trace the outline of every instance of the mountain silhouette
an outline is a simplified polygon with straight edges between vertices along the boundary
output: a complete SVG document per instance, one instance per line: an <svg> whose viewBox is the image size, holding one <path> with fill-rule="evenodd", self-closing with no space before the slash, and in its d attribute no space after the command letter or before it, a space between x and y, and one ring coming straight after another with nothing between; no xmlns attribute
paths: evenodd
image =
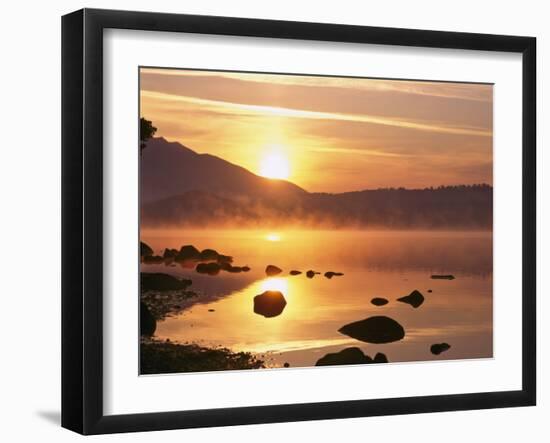
<svg viewBox="0 0 550 443"><path fill-rule="evenodd" d="M269 179L255 175L246 169L215 156L208 154L199 154L177 142L169 142L163 138L153 138L147 142L147 147L142 151L140 176L141 188L141 203L147 203L180 195L190 191L205 191L223 197L229 197L233 198L241 196L252 197L267 196L271 195L278 198L292 198L306 193L303 189L287 181Z"/></svg>
<svg viewBox="0 0 550 443"><path fill-rule="evenodd" d="M493 211L493 188L487 184L450 186L421 189L390 188L341 193L310 193L288 181L267 179L215 156L198 153L176 142L169 142L162 138L155 138L149 141L141 156L141 222L144 226L157 227L182 226L277 227L289 225L337 228L350 227L487 229L492 227Z"/></svg>

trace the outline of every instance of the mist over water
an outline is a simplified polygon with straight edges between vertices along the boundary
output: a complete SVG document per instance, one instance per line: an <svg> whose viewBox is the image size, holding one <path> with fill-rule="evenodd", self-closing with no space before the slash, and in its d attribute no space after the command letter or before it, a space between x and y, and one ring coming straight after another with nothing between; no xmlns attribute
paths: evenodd
<svg viewBox="0 0 550 443"><path fill-rule="evenodd" d="M365 354L385 353L390 362L492 357L492 233L487 231L415 231L197 230L142 230L140 238L161 255L164 248L177 248L190 243L199 249L212 248L220 253L233 256L233 265L251 267L250 273L235 273L221 272L215 276L198 274L193 268L174 264L141 265L141 272L159 272L192 279L191 289L199 294L178 313L158 322L155 337L181 343L195 343L208 347L223 346L235 351L247 351L262 355L268 366L278 367L288 362L291 366L312 366L325 354L353 346L359 347ZM343 325L375 315L385 315L396 320L406 329L405 339L393 343L377 345L362 342L337 332ZM254 297L268 290L280 291L288 302L279 316L268 318L253 312ZM425 302L417 309L395 300L417 289L425 296ZM430 352L430 345L446 341L452 347L437 357ZM268 264L277 265L284 272L274 277L266 277L265 269ZM375 297L384 297L390 301L386 306L374 306L369 301ZM431 274L453 274L455 280L432 280ZM343 276L328 279L322 275L328 271L343 272ZM322 272L311 279L304 275L309 269ZM289 270L301 270L304 274L290 277Z"/></svg>

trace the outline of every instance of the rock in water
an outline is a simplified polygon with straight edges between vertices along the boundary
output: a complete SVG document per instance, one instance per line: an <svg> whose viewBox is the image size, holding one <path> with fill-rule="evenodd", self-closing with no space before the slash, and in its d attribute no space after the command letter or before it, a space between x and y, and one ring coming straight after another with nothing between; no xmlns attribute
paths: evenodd
<svg viewBox="0 0 550 443"><path fill-rule="evenodd" d="M218 260L219 255L218 252L212 249L205 249L200 252L200 259L203 260Z"/></svg>
<svg viewBox="0 0 550 443"><path fill-rule="evenodd" d="M283 365L284 368L286 368L290 367L290 364L287 362L286 361Z"/></svg>
<svg viewBox="0 0 550 443"><path fill-rule="evenodd" d="M165 248L163 256L164 259L168 259L177 257L179 251L177 249L173 249Z"/></svg>
<svg viewBox="0 0 550 443"><path fill-rule="evenodd" d="M178 290L183 290L192 284L191 280L182 279L182 280L176 278L170 275L162 273L140 273L140 287L142 291L153 290L161 291Z"/></svg>
<svg viewBox="0 0 550 443"><path fill-rule="evenodd" d="M439 275L435 274L437 275L431 275L430 279L441 279L452 280L456 278L452 275Z"/></svg>
<svg viewBox="0 0 550 443"><path fill-rule="evenodd" d="M231 256L230 256L219 254L217 258L218 263L230 263L233 261L233 257Z"/></svg>
<svg viewBox="0 0 550 443"><path fill-rule="evenodd" d="M156 329L156 321L145 303L140 302L140 335L148 337L151 337L154 333Z"/></svg>
<svg viewBox="0 0 550 443"><path fill-rule="evenodd" d="M223 263L215 263L217 264L221 267L219 268L230 273L238 273L243 272L243 268L238 266L234 266L229 263L225 262L221 262Z"/></svg>
<svg viewBox="0 0 550 443"><path fill-rule="evenodd" d="M388 360L385 354L381 353L377 353L374 358L373 361L373 363L388 363Z"/></svg>
<svg viewBox="0 0 550 443"><path fill-rule="evenodd" d="M200 257L200 251L192 245L186 245L182 246L178 254L175 259L177 260L175 261L181 261L193 259L199 259Z"/></svg>
<svg viewBox="0 0 550 443"><path fill-rule="evenodd" d="M376 297L371 299L371 303L376 306L382 306L387 304L388 302L388 300L384 298L378 297Z"/></svg>
<svg viewBox="0 0 550 443"><path fill-rule="evenodd" d="M281 292L277 291L266 291L254 297L254 312L267 318L276 317L282 313L287 303L285 298Z"/></svg>
<svg viewBox="0 0 550 443"><path fill-rule="evenodd" d="M317 274L320 274L320 272L317 272L312 270L308 270L306 273L306 276L311 279L312 278Z"/></svg>
<svg viewBox="0 0 550 443"><path fill-rule="evenodd" d="M402 326L397 321L385 316L374 316L366 319L348 324L340 328L338 332L364 342L380 344L393 342L401 340L405 336L405 332Z"/></svg>
<svg viewBox="0 0 550 443"><path fill-rule="evenodd" d="M280 274L282 271L282 269L281 269L276 266L272 265L268 265L265 270L266 275L269 276L274 276Z"/></svg>
<svg viewBox="0 0 550 443"><path fill-rule="evenodd" d="M197 264L196 268L196 272L213 276L219 274L221 267L217 262L210 262L208 263L201 263Z"/></svg>
<svg viewBox="0 0 550 443"><path fill-rule="evenodd" d="M344 274L340 272L327 271L324 275L326 278L330 279L335 276L343 276Z"/></svg>
<svg viewBox="0 0 550 443"><path fill-rule="evenodd" d="M437 355L441 354L443 352L447 351L451 346L447 343L441 343L437 344L433 344L430 349L432 354Z"/></svg>
<svg viewBox="0 0 550 443"><path fill-rule="evenodd" d="M410 305L414 308L417 308L424 303L424 297L418 290L414 290L412 293L407 296L402 297L397 299L397 301L398 301L409 304Z"/></svg>
<svg viewBox="0 0 550 443"><path fill-rule="evenodd" d="M140 242L140 253L141 257L143 257L152 256L154 253L153 249L150 246L143 242Z"/></svg>
<svg viewBox="0 0 550 443"><path fill-rule="evenodd" d="M248 266L244 266L241 268L242 272L248 272L250 271L250 267Z"/></svg>
<svg viewBox="0 0 550 443"><path fill-rule="evenodd" d="M293 276L302 274L302 272L297 270L292 270L288 273Z"/></svg>
<svg viewBox="0 0 550 443"><path fill-rule="evenodd" d="M374 362L369 356L364 354L359 348L355 347L350 347L342 350L340 352L327 354L316 362L316 366L350 365L351 364L366 364Z"/></svg>

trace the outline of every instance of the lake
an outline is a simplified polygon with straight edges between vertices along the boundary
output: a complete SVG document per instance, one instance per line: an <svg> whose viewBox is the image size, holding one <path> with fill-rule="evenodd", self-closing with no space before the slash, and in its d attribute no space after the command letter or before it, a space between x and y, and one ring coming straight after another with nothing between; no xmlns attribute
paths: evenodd
<svg viewBox="0 0 550 443"><path fill-rule="evenodd" d="M190 243L199 249L212 248L220 253L233 256L233 265L251 267L250 272L236 273L221 272L214 276L199 274L193 268L175 264L141 264L141 272L161 272L193 280L190 289L200 294L179 310L157 324L154 338L179 343L193 343L208 347L225 347L235 351L247 351L257 355L270 367L280 367L287 363L292 367L314 366L316 361L328 353L355 346L370 356L382 351L390 362L477 358L491 358L493 353L492 232L392 231L313 231L183 230L179 231L143 230L140 238L161 255L164 248L178 248ZM338 332L342 325L376 315L384 315L397 320L407 332L402 340L386 344L371 344L356 340ZM267 318L253 312L253 298L267 290L277 290L283 294L287 303L282 313L275 317ZM426 298L418 309L395 299L419 290ZM451 349L439 355L433 355L429 349L433 343L449 342ZM284 272L274 277L266 277L265 269L268 264L277 265ZM386 306L375 306L370 302L373 297L382 297L390 300ZM453 274L455 280L433 280L431 274ZM345 274L328 279L323 274L328 270ZM311 269L322 273L311 279L306 277L305 272ZM291 276L287 273L293 269L303 271L301 275Z"/></svg>

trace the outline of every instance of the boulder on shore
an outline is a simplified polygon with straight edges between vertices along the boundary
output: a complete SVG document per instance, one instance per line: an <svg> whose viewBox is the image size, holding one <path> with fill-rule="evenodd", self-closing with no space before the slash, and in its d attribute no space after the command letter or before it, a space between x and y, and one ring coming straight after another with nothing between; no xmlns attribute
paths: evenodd
<svg viewBox="0 0 550 443"><path fill-rule="evenodd" d="M254 297L254 312L267 318L276 317L282 313L287 303L285 298L280 291L266 291Z"/></svg>
<svg viewBox="0 0 550 443"><path fill-rule="evenodd" d="M372 363L373 359L366 355L357 347L350 347L342 350L336 353L331 353L327 354L316 362L315 366L327 366L342 365L361 364L365 364Z"/></svg>
<svg viewBox="0 0 550 443"><path fill-rule="evenodd" d="M267 276L274 276L280 274L282 271L283 270L278 267L270 264L271 265L267 265L265 272Z"/></svg>
<svg viewBox="0 0 550 443"><path fill-rule="evenodd" d="M380 297L375 297L371 299L371 303L376 306L382 306L387 304L388 302L388 300L384 298Z"/></svg>
<svg viewBox="0 0 550 443"><path fill-rule="evenodd" d="M402 326L397 321L385 316L374 316L366 319L344 325L338 332L364 342L380 344L398 341L404 338L405 332Z"/></svg>
<svg viewBox="0 0 550 443"><path fill-rule="evenodd" d="M140 256L143 257L152 256L154 253L153 249L150 246L143 242L140 242Z"/></svg>
<svg viewBox="0 0 550 443"><path fill-rule="evenodd" d="M448 350L451 346L447 343L444 342L444 343L433 344L430 348L431 353L435 355L438 355Z"/></svg>
<svg viewBox="0 0 550 443"><path fill-rule="evenodd" d="M386 355L380 352L376 354L373 360L373 363L388 363L388 360Z"/></svg>
<svg viewBox="0 0 550 443"><path fill-rule="evenodd" d="M140 301L140 336L150 337L153 335L156 329L156 321L146 304Z"/></svg>
<svg viewBox="0 0 550 443"><path fill-rule="evenodd" d="M183 279L179 279L170 275L162 273L142 273L140 275L140 285L141 291L154 290L158 291L179 290L185 289L192 284L191 280Z"/></svg>
<svg viewBox="0 0 550 443"><path fill-rule="evenodd" d="M417 290L412 291L408 296L401 297L396 300L398 301L409 304L410 305L414 308L417 308L422 305L424 301L424 296Z"/></svg>

